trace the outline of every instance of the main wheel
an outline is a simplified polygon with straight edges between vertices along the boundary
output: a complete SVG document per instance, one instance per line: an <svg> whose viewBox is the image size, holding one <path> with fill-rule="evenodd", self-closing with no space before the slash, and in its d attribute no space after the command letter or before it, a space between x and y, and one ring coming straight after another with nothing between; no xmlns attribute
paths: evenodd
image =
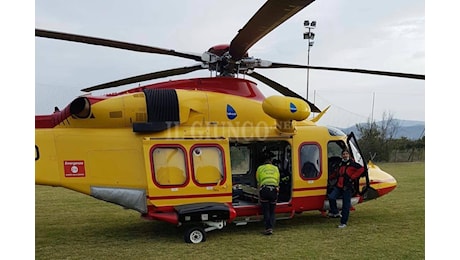
<svg viewBox="0 0 460 260"><path fill-rule="evenodd" d="M184 239L186 243L198 243L206 241L206 234L203 228L199 227L194 227L189 229L185 232Z"/></svg>

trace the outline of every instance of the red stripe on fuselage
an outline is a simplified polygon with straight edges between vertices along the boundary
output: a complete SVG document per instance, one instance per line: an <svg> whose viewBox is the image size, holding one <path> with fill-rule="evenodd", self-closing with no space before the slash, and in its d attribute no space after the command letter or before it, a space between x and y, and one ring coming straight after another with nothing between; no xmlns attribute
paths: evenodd
<svg viewBox="0 0 460 260"><path fill-rule="evenodd" d="M227 94L244 97L260 101L264 101L265 97L254 82L245 79L226 77L220 77L216 78L199 78L179 80L157 83L136 88L131 89L126 91L107 95L108 96L113 96L130 93L141 92L145 89L172 89L195 90L206 91Z"/></svg>
<svg viewBox="0 0 460 260"><path fill-rule="evenodd" d="M172 199L170 200L177 199L182 199L199 198L218 197L224 197L228 196L231 197L232 195L232 193L220 193L218 194L197 194L185 195L165 196L148 196L148 199L153 200L165 200Z"/></svg>

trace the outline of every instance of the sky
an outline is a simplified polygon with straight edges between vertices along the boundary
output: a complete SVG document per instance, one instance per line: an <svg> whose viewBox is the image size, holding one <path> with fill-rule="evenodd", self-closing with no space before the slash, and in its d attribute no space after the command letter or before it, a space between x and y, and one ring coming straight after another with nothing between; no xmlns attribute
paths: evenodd
<svg viewBox="0 0 460 260"><path fill-rule="evenodd" d="M425 74L425 2L418 0L405 0L373 1L317 0L276 28L249 49L249 56L275 62L320 66L352 68L420 74ZM230 42L265 1L258 0L250 1L198 1L173 0L167 1L128 1L67 1L50 0L35 2L35 28L45 29L136 43L184 52L200 54L215 45ZM36 37L35 42L35 114L51 114L55 107L64 108L77 96L83 94L79 89L115 80L161 70L194 65L195 61L166 55L150 54ZM340 72L309 70L309 99L321 109L332 106L319 123L341 127L347 127L370 119L381 120L384 113L398 119L425 121L425 80L419 80ZM289 88L301 96L306 97L307 71L299 69L265 69L258 72ZM310 48L310 56L308 61L308 41L303 38L305 20L316 21L314 45ZM204 70L196 72L140 83L143 84L184 78L209 76L209 71ZM252 78L246 78L256 82L265 96L280 95L276 91ZM135 87L137 83L101 91L93 91L93 95L115 92Z"/></svg>

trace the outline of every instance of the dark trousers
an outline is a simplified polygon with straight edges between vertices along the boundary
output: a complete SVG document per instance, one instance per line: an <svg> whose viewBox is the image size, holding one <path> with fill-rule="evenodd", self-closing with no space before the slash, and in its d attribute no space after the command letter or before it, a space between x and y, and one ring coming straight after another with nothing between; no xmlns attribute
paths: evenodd
<svg viewBox="0 0 460 260"><path fill-rule="evenodd" d="M259 197L264 217L265 227L266 230L271 229L273 229L275 224L275 211L278 194L278 191L276 187L272 186L265 186L260 189L259 193Z"/></svg>
<svg viewBox="0 0 460 260"><path fill-rule="evenodd" d="M346 189L339 188L335 186L332 191L328 196L330 208L330 212L334 214L338 214L339 212L337 207L337 203L336 199L338 199L341 195L342 197L342 209L341 216L342 214L341 220L341 224L347 224L349 218L349 214L351 206L351 201L352 191L353 190L344 188Z"/></svg>

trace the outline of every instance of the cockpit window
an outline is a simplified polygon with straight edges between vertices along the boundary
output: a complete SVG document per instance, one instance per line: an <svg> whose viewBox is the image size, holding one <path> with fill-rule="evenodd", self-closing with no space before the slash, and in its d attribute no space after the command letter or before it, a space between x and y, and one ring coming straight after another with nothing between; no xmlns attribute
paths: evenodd
<svg viewBox="0 0 460 260"><path fill-rule="evenodd" d="M329 134L332 136L346 136L346 134L342 131L339 129L332 127L328 127Z"/></svg>

